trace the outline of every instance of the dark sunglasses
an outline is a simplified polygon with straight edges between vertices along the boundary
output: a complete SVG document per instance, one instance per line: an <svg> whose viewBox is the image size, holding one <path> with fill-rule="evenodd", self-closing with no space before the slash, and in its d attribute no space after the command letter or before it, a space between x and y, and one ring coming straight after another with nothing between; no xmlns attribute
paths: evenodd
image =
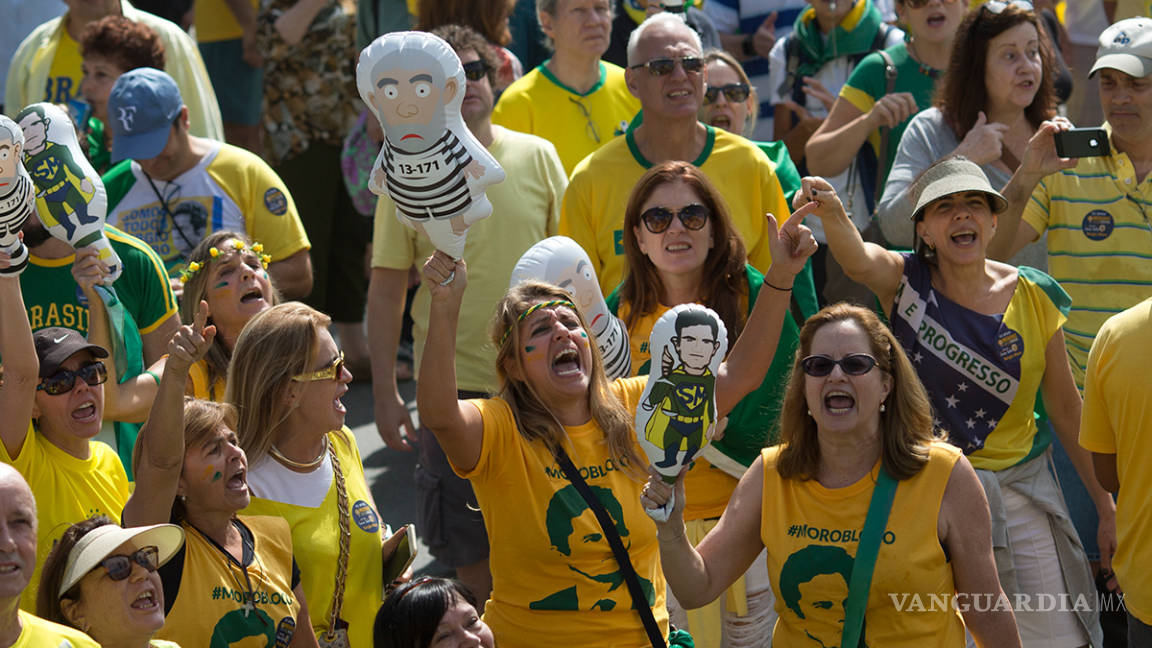
<svg viewBox="0 0 1152 648"><path fill-rule="evenodd" d="M918 9L927 6L932 0L904 0L903 3L907 8ZM941 0L941 4L952 4L958 0Z"/></svg>
<svg viewBox="0 0 1152 648"><path fill-rule="evenodd" d="M478 81L484 78L489 73L489 66L482 60L478 60L463 64L463 68L465 76L468 81Z"/></svg>
<svg viewBox="0 0 1152 648"><path fill-rule="evenodd" d="M673 58L665 57L657 58L641 64L630 66L631 69L647 68L650 74L654 76L664 76L672 73L678 62L686 73L696 74L701 72L704 68L705 64L703 58L693 56L691 57Z"/></svg>
<svg viewBox="0 0 1152 648"><path fill-rule="evenodd" d="M37 391L41 390L51 395L58 395L70 392L73 389L77 376L89 385L94 386L104 383L107 379L107 369L101 361L95 361L74 371L62 370L42 380L37 386Z"/></svg>
<svg viewBox="0 0 1152 648"><path fill-rule="evenodd" d="M693 203L684 207L676 213L664 207L653 207L641 213L641 219L648 231L654 234L662 233L670 227L673 218L679 218L684 227L689 230L701 230L711 216L710 210L704 205Z"/></svg>
<svg viewBox="0 0 1152 648"><path fill-rule="evenodd" d="M859 353L847 355L836 361L825 355L811 355L801 360L801 366L806 374L813 377L824 377L829 375L833 370L835 366L839 365L845 374L855 376L864 375L873 369L878 363L876 359L868 354Z"/></svg>
<svg viewBox="0 0 1152 648"><path fill-rule="evenodd" d="M149 572L155 572L158 567L158 548L154 546L146 546L129 555L119 554L109 556L98 564L107 570L109 578L114 581L125 580L131 573L133 564L137 564L143 567Z"/></svg>
<svg viewBox="0 0 1152 648"><path fill-rule="evenodd" d="M713 103L718 99L721 92L729 103L737 103L745 101L750 96L750 88L748 84L740 83L721 86L708 86L705 91L704 98L704 103L708 104Z"/></svg>

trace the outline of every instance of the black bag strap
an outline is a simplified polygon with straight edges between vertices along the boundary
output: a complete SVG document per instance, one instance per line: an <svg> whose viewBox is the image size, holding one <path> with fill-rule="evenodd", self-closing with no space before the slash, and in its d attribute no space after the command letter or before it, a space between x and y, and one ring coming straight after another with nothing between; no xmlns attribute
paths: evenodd
<svg viewBox="0 0 1152 648"><path fill-rule="evenodd" d="M639 613L650 642L653 648L666 648L665 640L641 586L639 579L617 530L604 506L595 496L568 456L565 450L561 446L556 453L557 461L562 471L593 512L611 548L613 554L620 568L635 608Z"/></svg>

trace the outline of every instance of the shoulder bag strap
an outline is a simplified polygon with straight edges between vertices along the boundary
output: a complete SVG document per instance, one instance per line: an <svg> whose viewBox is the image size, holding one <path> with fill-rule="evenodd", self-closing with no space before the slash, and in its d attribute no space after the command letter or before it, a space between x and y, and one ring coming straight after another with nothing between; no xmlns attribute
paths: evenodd
<svg viewBox="0 0 1152 648"><path fill-rule="evenodd" d="M892 505L897 485L897 481L881 466L869 506L852 570L847 601L845 607L845 620L841 648L857 648L862 644L864 619L867 601L878 552Z"/></svg>
<svg viewBox="0 0 1152 648"><path fill-rule="evenodd" d="M618 532L603 505L594 495L571 461L564 449L560 448L555 456L562 471L593 512L610 546L624 578L635 607L639 613L650 642L653 648L666 648L666 643L645 596L638 577Z"/></svg>
<svg viewBox="0 0 1152 648"><path fill-rule="evenodd" d="M885 127L880 129L880 146L877 158L877 169L875 195L875 203L879 204L884 186L884 180L887 164L887 154L890 142L890 128ZM897 69L891 57L884 49L876 50L885 62L884 72L886 81L885 96L893 92L898 73Z"/></svg>

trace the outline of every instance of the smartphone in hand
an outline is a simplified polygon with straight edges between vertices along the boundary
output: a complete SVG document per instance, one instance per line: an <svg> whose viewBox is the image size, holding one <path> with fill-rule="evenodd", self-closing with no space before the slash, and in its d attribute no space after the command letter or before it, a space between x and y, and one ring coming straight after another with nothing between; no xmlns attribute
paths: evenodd
<svg viewBox="0 0 1152 648"><path fill-rule="evenodd" d="M1099 128L1076 128L1055 133L1054 137L1057 154L1061 157L1068 158L1075 158L1105 156L1110 154L1110 148L1106 130Z"/></svg>

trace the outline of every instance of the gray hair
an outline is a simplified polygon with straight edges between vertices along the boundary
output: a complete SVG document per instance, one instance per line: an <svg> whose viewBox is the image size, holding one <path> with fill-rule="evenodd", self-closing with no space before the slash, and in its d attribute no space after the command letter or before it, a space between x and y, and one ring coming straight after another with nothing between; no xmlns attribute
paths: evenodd
<svg viewBox="0 0 1152 648"><path fill-rule="evenodd" d="M702 53L703 49L702 42L699 35L680 17L674 14L666 12L661 12L649 17L631 32L627 45L627 62L629 67L642 63L635 60L639 41L647 30L654 26L661 26L670 30L677 29L682 30L688 34L687 40L693 45L698 53Z"/></svg>

